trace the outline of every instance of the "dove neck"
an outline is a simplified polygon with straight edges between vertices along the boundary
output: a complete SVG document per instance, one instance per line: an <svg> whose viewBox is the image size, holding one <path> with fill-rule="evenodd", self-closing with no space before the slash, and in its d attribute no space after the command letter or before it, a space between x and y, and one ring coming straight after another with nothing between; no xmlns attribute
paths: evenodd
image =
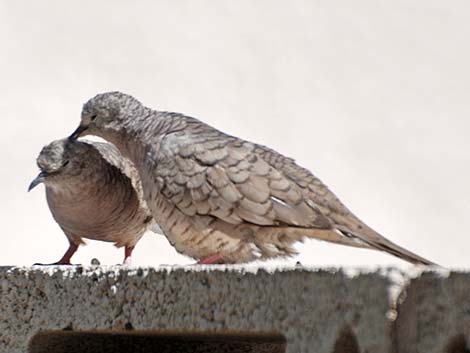
<svg viewBox="0 0 470 353"><path fill-rule="evenodd" d="M180 114L153 110L149 108L144 107L139 113L127 119L118 130L114 130L108 134L104 138L115 145L125 157L129 159L139 168L144 162L145 157L152 147L158 144L160 138L167 133L185 128L186 123Z"/></svg>

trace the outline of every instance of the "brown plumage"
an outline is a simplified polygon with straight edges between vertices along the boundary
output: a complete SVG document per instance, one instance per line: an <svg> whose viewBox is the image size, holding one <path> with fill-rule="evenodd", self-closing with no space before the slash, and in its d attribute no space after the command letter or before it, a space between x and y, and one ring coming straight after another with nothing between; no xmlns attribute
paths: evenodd
<svg viewBox="0 0 470 353"><path fill-rule="evenodd" d="M118 247L125 247L125 263L129 258L133 249L147 229L153 225L153 219L143 199L142 188L138 174L131 162L124 158L115 147L108 143L72 141L67 139L55 141L44 147L37 159L37 163L41 171L39 175L30 185L30 190L42 181L46 187L46 196L49 207L53 216L69 240L70 246L63 258L54 264L70 264L70 258L80 245L84 243L83 238L112 242Z"/></svg>
<svg viewBox="0 0 470 353"><path fill-rule="evenodd" d="M268 148L223 133L198 120L177 113L159 112L146 107L132 97L118 92L111 92L96 96L86 103L83 109L81 126L70 137L75 138L80 135L92 134L100 136L115 144L123 154L132 160L141 175L145 198L155 219L169 240L178 251L206 263L220 262L227 263L241 263L259 259L288 256L294 254L293 243L308 237L351 246L381 250L413 263L432 264L431 262L391 242L370 228L349 211L327 187L307 170L297 165L294 160L286 157Z"/></svg>

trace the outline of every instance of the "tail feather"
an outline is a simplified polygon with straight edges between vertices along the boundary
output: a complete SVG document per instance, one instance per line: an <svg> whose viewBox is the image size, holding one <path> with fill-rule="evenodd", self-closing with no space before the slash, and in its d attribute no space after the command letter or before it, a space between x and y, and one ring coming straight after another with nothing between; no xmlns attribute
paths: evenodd
<svg viewBox="0 0 470 353"><path fill-rule="evenodd" d="M344 229L337 228L344 234L351 237L356 237L374 249L383 251L404 260L414 264L419 264L429 266L440 266L435 263L420 256L396 244L384 237L369 227L363 224L362 227L361 232L356 231L354 232Z"/></svg>
<svg viewBox="0 0 470 353"><path fill-rule="evenodd" d="M405 260L411 263L416 264L420 264L428 266L438 266L437 264L420 256L409 251L395 244L390 242L389 244L383 244L381 243L372 245L377 247L377 249L387 252L397 257Z"/></svg>
<svg viewBox="0 0 470 353"><path fill-rule="evenodd" d="M316 229L312 228L308 229L302 228L292 228L295 232L297 234L318 240L347 246L354 247L371 249L375 248L355 236L351 236L340 231L335 229Z"/></svg>

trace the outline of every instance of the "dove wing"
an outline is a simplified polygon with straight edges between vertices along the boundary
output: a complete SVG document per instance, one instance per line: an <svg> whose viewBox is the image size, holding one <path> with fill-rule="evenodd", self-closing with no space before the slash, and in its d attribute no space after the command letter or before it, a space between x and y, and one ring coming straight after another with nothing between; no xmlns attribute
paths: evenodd
<svg viewBox="0 0 470 353"><path fill-rule="evenodd" d="M109 143L95 142L96 141L83 140L82 142L92 145L101 155L108 163L118 168L121 172L123 174L130 179L132 185L136 191L140 200L144 200L143 191L139 174L137 170L131 161L123 156L119 151L113 144Z"/></svg>
<svg viewBox="0 0 470 353"><path fill-rule="evenodd" d="M351 211L347 208L342 203L338 198L321 180L316 177L308 170L298 165L294 159L285 156L267 147L260 145L256 145L255 152L268 163L280 171L290 180L300 187L310 200L319 208L321 212L332 220L340 222L338 217L342 218L346 216L352 216L358 221L353 215Z"/></svg>
<svg viewBox="0 0 470 353"><path fill-rule="evenodd" d="M129 178L133 187L136 192L140 202L140 206L145 209L150 218L150 212L145 201L141 180L139 173L132 162L128 159L124 157L114 145L110 143L104 143L92 141L83 141L93 146L101 155L106 161L120 170L122 174ZM164 234L153 218L149 223L149 227L148 229L157 234Z"/></svg>
<svg viewBox="0 0 470 353"><path fill-rule="evenodd" d="M266 162L256 151L256 145L212 130L209 134L194 134L183 132L168 134L162 139L159 150L153 157L155 161L158 188L162 194L188 216L207 215L218 218L230 224L238 224L246 222L262 226L274 226L278 225L327 229L331 228L331 224L311 200L305 197L299 186L274 166Z"/></svg>

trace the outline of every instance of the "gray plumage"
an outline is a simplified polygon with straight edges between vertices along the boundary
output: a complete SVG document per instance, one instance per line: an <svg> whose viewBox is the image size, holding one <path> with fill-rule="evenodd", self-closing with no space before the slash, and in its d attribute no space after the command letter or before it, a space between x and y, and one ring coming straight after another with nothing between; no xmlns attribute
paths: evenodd
<svg viewBox="0 0 470 353"><path fill-rule="evenodd" d="M431 262L391 242L370 228L349 211L324 184L307 170L297 165L293 159L286 157L269 148L228 135L196 119L177 113L156 111L144 106L133 97L119 92L111 92L98 95L87 102L83 107L81 124L70 138L90 134L100 136L116 145L120 152L134 163L141 176L146 201L155 219L169 240L178 251L206 263L220 262L227 263L241 263L259 259L288 256L295 253L293 243L308 237L351 246L381 250L413 263L432 264Z"/></svg>
<svg viewBox="0 0 470 353"><path fill-rule="evenodd" d="M45 185L47 202L53 216L67 237L71 246L68 251L58 263L70 263L70 258L80 244L84 243L83 239L91 239L112 242L118 247L125 247L125 260L129 257L134 247L145 232L153 224L153 220L143 198L143 192L138 173L131 163L121 155L115 147L108 143L74 141L67 139L61 139L53 142L43 148L36 160L41 172L37 179L31 185L30 189L42 181Z"/></svg>

